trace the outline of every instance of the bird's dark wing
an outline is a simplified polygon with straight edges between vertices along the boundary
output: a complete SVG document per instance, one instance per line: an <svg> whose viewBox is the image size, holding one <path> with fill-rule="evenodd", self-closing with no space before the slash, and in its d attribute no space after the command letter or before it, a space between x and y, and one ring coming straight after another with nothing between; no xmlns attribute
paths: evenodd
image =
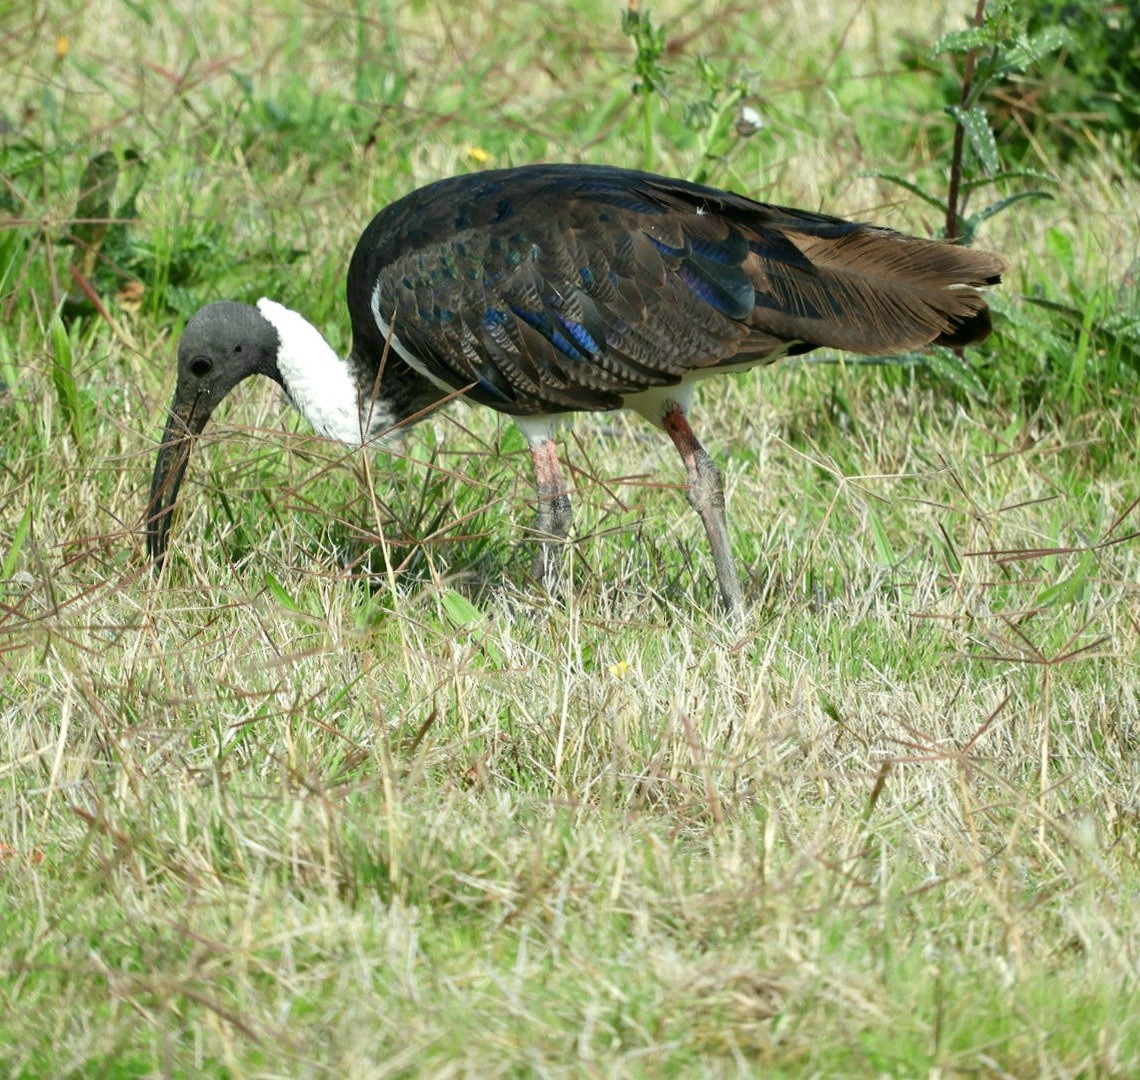
<svg viewBox="0 0 1140 1080"><path fill-rule="evenodd" d="M579 170L524 170L498 179L484 175L427 189L433 197L406 216L391 214L384 241L392 256L375 268L379 313L403 346L436 378L495 408L514 413L614 408L627 393L677 383L688 369L736 355L750 331L745 320L753 308L753 289L741 264L749 252L741 236L723 222L702 222L691 212L673 210L627 189L623 172L599 177ZM690 250L689 232L709 236L702 253Z"/></svg>
<svg viewBox="0 0 1140 1080"><path fill-rule="evenodd" d="M409 355L433 377L500 411L518 414L617 407L625 394L676 383L691 370L748 362L823 345L879 352L925 343L986 311L973 285L989 279L958 263L977 254L835 219L768 206L720 191L625 170L579 166L542 166L455 178L415 192L379 214L361 239L350 272L350 309L376 310ZM370 294L352 297L353 279Z"/></svg>

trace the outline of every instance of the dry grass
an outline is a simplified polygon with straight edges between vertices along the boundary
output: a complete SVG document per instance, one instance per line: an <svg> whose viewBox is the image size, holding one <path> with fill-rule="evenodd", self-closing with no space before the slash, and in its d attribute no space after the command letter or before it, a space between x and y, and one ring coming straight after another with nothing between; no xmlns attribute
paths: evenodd
<svg viewBox="0 0 1140 1080"><path fill-rule="evenodd" d="M709 562L669 447L621 417L581 421L565 439L578 493L572 587L552 602L525 578L529 483L521 440L494 416L455 408L413 432L399 457L364 461L303 432L268 388L242 387L191 469L171 567L160 585L147 572L138 525L171 374L172 303L271 292L339 332L341 270L361 225L387 197L472 163L471 147L502 163L560 157L637 164L639 127L628 106L629 54L612 9L597 5L597 33L567 8L433 5L373 15L282 3L254 22L222 5L204 19L169 4L143 18L116 4L73 13L49 4L22 18L0 50L15 133L44 147L37 185L13 173L20 199L0 237L20 244L0 291L3 398L0 643L0 1061L9 1075L1133 1076L1140 1068L1135 901L1140 787L1135 516L1137 433L1124 389L1092 389L1080 411L1049 400L1027 413L1015 380L1052 362L1003 321L988 362L1007 363L1013 390L983 405L904 373L799 363L706 388L700 429L725 466L735 537L755 609L741 632L718 624ZM677 108L695 91L694 52L762 67L762 95L778 126L770 141L740 149L717 180L779 199L921 227L922 207L862 173L872 164L922 175L937 168L925 138L912 148L866 102L896 94L895 27L934 37L957 13L915 26L913 4L668 7ZM51 290L68 272L58 241L86 157L107 145L137 148L147 167L130 236L150 254L145 305L73 330L74 369L87 419L81 442L52 379ZM1088 291L1119 280L1135 183L1085 183L1113 171L1106 156L1063 172L1048 224L1078 241ZM1012 255L1009 310L1049 279L1043 214L1023 209L996 219L986 241ZM344 119L364 92L355 58L363 24L374 78L408 75L406 93L373 85L375 126ZM684 127L661 137L661 169L687 171ZM201 265L175 282L179 252L189 249Z"/></svg>

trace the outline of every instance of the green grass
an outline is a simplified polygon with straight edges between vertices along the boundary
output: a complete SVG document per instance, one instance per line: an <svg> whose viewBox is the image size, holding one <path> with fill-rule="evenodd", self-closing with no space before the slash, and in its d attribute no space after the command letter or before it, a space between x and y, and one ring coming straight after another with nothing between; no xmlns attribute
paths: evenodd
<svg viewBox="0 0 1140 1080"><path fill-rule="evenodd" d="M940 192L950 137L938 78L901 58L973 12L920 13L915 4L656 5L670 94L643 110L618 4L319 5L281 0L269 9L222 4L192 17L174 4L43 5L10 17L0 45L8 129L0 138L0 1064L11 1076L1133 1076L1139 1074L1140 711L1136 405L1135 180L1096 139L1055 167L1046 145L1016 165L1053 173L1052 202L1019 204L984 225L980 242L1010 257L993 338L971 352L968 387L922 365L797 362L704 386L695 423L725 470L734 540L753 610L740 631L719 625L711 563L669 442L624 417L581 417L563 439L577 494L571 587L552 601L529 580L530 465L519 433L495 415L455 406L414 430L396 454L365 458L313 437L268 385L244 384L220 412L190 470L165 579L150 576L139 526L183 320L208 299L272 296L304 312L344 349L343 272L359 231L381 205L421 183L475 167L560 159L654 166L759 196L929 233L942 224L919 197L873 174L894 173ZM113 216L92 278L106 313L60 323L84 169L108 148L120 161ZM768 123L748 139L707 126L734 79Z"/></svg>

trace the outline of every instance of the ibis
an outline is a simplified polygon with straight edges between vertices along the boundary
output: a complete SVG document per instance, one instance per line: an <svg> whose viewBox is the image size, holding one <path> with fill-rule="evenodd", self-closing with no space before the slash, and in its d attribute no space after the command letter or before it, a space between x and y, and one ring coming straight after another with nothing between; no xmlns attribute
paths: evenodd
<svg viewBox="0 0 1140 1080"><path fill-rule="evenodd" d="M745 600L732 555L721 476L689 422L694 386L708 375L739 371L823 346L863 354L893 354L933 344L963 346L985 338L992 326L983 288L999 282L1004 262L994 254L816 213L757 202L741 195L664 176L606 166L545 164L452 177L415 190L382 210L365 229L350 260L346 288L352 347L343 359L304 316L268 298L251 305L221 300L203 307L186 324L177 348L177 382L155 466L146 516L147 549L157 571L166 557L176 500L193 445L222 399L248 376L271 378L319 434L351 445L367 445L429 413L440 402L456 396L511 416L528 442L537 488L537 575L549 580L559 548L569 535L572 504L552 436L565 413L632 409L670 437L686 469L686 494L708 537L722 603L731 612L740 612Z"/></svg>

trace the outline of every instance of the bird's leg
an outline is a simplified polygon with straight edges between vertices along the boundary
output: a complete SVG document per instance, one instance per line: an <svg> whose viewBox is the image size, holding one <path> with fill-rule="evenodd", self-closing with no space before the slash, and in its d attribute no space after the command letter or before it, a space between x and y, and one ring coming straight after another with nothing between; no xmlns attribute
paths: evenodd
<svg viewBox="0 0 1140 1080"><path fill-rule="evenodd" d="M699 514L709 539L722 599L726 609L733 615L739 615L745 605L730 546L722 481L715 463L694 434L680 406L674 404L664 415L661 422L680 454L688 472L686 492L689 503Z"/></svg>
<svg viewBox="0 0 1140 1080"><path fill-rule="evenodd" d="M564 543L568 537L571 518L571 504L566 481L559 461L555 441L549 436L530 443L537 493L537 512L535 528L538 544L533 566L534 575L548 589L557 584Z"/></svg>

